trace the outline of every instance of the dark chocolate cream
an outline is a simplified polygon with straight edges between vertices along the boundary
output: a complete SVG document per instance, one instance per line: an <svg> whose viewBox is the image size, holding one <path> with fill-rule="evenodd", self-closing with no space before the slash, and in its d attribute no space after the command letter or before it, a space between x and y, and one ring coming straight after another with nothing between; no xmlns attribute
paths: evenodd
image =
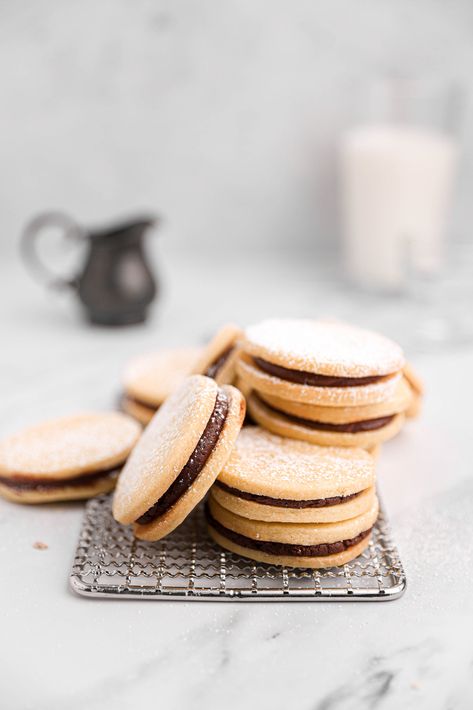
<svg viewBox="0 0 473 710"><path fill-rule="evenodd" d="M322 431L346 433L356 433L377 430L389 424L395 418L395 414L362 421L340 424L329 423L311 420L287 413L271 405L267 402L263 400L263 404L269 409L293 423L304 427ZM255 393L253 396L258 397Z"/></svg>
<svg viewBox="0 0 473 710"><path fill-rule="evenodd" d="M42 478L23 475L16 477L0 477L0 483L11 488L19 491L44 490L44 491L67 487L79 487L93 482L99 479L105 478L119 472L120 468L115 467L91 473L86 473L70 478L55 479L47 478Z"/></svg>
<svg viewBox="0 0 473 710"><path fill-rule="evenodd" d="M231 353L234 349L234 346L230 346L209 366L204 374L211 378L215 378L218 373L228 359Z"/></svg>
<svg viewBox="0 0 473 710"><path fill-rule="evenodd" d="M331 543L324 543L313 545L305 545L257 540L236 532L227 528L213 517L208 506L206 506L206 515L209 525L223 536L240 546L274 555L301 557L312 557L325 556L339 553L349 549L359 543L369 535L372 529L365 530L353 538Z"/></svg>
<svg viewBox="0 0 473 710"><path fill-rule="evenodd" d="M137 524L145 525L151 523L168 511L190 487L201 472L215 447L222 431L227 417L229 404L227 396L223 390L219 390L216 399L215 405L204 431L186 464L180 473L170 486L154 505L149 508L145 513L136 520Z"/></svg>
<svg viewBox="0 0 473 710"><path fill-rule="evenodd" d="M322 387L349 387L366 385L378 382L383 379L385 375L351 378L353 377L341 377L324 375L298 370L290 369L267 361L258 357L254 357L254 362L260 369L269 374L284 380L298 384Z"/></svg>
<svg viewBox="0 0 473 710"><path fill-rule="evenodd" d="M319 508L332 506L344 503L360 495L361 491L344 496L337 496L319 499L298 500L277 498L256 494L249 493L230 486L218 480L213 484L229 493L243 499L256 502L265 505L277 507L292 508L300 509L307 508Z"/></svg>

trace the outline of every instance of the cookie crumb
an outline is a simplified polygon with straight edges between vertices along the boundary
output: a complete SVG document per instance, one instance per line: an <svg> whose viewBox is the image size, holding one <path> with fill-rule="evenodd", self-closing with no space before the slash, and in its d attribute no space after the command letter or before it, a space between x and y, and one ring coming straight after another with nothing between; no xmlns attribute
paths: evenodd
<svg viewBox="0 0 473 710"><path fill-rule="evenodd" d="M33 548L39 550L44 550L48 549L49 545L44 542L40 541L37 541L33 543Z"/></svg>

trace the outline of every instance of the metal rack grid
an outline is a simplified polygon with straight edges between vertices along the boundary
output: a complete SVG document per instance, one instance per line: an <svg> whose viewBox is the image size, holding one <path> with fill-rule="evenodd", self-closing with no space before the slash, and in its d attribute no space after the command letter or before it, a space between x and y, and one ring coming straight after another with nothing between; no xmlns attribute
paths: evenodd
<svg viewBox="0 0 473 710"><path fill-rule="evenodd" d="M365 600L378 601L394 599L402 594L406 586L406 579L397 549L391 539L385 512L381 509L368 549L352 562L341 567L324 570L296 569L258 563L225 551L212 541L207 532L202 506L198 508L177 530L163 540L155 543L144 542L134 539L130 528L123 527L114 520L111 513L111 495L105 495L90 500L87 505L70 578L71 588L80 595L101 598L122 598L160 600L235 600L256 601L331 600L342 601Z"/></svg>

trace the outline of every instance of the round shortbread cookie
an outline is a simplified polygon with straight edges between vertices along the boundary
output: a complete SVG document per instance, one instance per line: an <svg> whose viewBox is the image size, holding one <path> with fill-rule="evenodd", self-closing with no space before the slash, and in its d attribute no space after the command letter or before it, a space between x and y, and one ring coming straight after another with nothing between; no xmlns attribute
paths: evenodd
<svg viewBox="0 0 473 710"><path fill-rule="evenodd" d="M24 430L7 438L0 443L0 495L16 502L33 503L87 498L113 489L117 474L139 437L142 429L134 420L123 414L112 412L100 413L87 413L50 420Z"/></svg>
<svg viewBox="0 0 473 710"><path fill-rule="evenodd" d="M282 499L309 500L351 495L373 486L375 482L375 468L372 456L362 449L354 449L321 447L302 441L285 438L271 433L257 426L251 426L241 430L231 456L220 473L218 480L226 485L244 492Z"/></svg>
<svg viewBox="0 0 473 710"><path fill-rule="evenodd" d="M369 509L357 517L341 521L325 523L295 523L260 521L251 519L237 515L223 507L214 499L210 496L208 503L211 516L227 529L245 536L253 540L264 542L273 542L306 546L313 545L335 543L344 540L353 538L372 527L378 518L378 500L375 496Z"/></svg>
<svg viewBox="0 0 473 710"><path fill-rule="evenodd" d="M393 374L402 369L406 362L401 348L394 342L379 334L336 321L295 320L289 319L271 319L246 328L245 336L241 346L244 352L288 369L335 377L360 378Z"/></svg>
<svg viewBox="0 0 473 710"><path fill-rule="evenodd" d="M255 560L288 566L318 568L342 564L358 555L368 544L371 529L375 523L378 515L378 502L376 496L367 511L357 517L334 523L283 523L252 520L235 514L224 508L211 496L208 502L208 525L211 536L223 547ZM329 546L346 544L347 548L331 554L320 553L304 554L307 546Z"/></svg>
<svg viewBox="0 0 473 710"><path fill-rule="evenodd" d="M271 407L286 414L313 421L337 424L349 424L355 422L366 421L405 412L411 404L412 398L412 393L404 378L399 378L393 396L386 401L363 406L343 407L331 407L309 404L288 400L263 392L256 392L260 399Z"/></svg>
<svg viewBox="0 0 473 710"><path fill-rule="evenodd" d="M410 405L407 409L406 414L408 418L416 418L420 413L422 405L422 401L424 394L424 386L422 381L410 363L407 363L403 370L403 374L406 381L412 392L412 399Z"/></svg>
<svg viewBox="0 0 473 710"><path fill-rule="evenodd" d="M234 384L235 387L240 390L245 397L246 399L251 393L252 389L251 385L247 384L241 377L237 376L236 376Z"/></svg>
<svg viewBox="0 0 473 710"><path fill-rule="evenodd" d="M366 448L366 452L367 450L371 455L375 461L379 458L381 451L382 447L380 443L376 445Z"/></svg>
<svg viewBox="0 0 473 710"><path fill-rule="evenodd" d="M5 439L0 444L0 476L14 478L15 476L41 479L60 480L108 469L121 465L127 457L141 434L141 428L134 420L123 414L115 412L101 412L99 413L86 413L50 420L24 430Z"/></svg>
<svg viewBox="0 0 473 710"><path fill-rule="evenodd" d="M245 354L240 354L236 364L237 373L247 387L288 400L328 407L355 407L387 401L393 398L401 378L399 373L383 377L380 381L360 386L332 387L309 386L288 381L264 372L254 364L251 357Z"/></svg>
<svg viewBox="0 0 473 710"><path fill-rule="evenodd" d="M122 380L123 387L126 395L141 404L146 405L155 409L160 406L171 393L180 385L184 378L190 374L196 360L201 352L200 348L188 347L167 349L135 357L126 365Z"/></svg>
<svg viewBox="0 0 473 710"><path fill-rule="evenodd" d="M280 507L267 504L262 504L256 501L243 498L239 495L231 493L219 487L218 480L211 488L211 495L222 507L243 517L262 521L300 523L306 522L319 523L335 522L355 517L364 513L371 508L375 494L374 486L357 493L354 498L350 498L345 502L325 507L300 508L294 507Z"/></svg>
<svg viewBox="0 0 473 710"><path fill-rule="evenodd" d="M220 329L202 351L200 356L195 363L192 372L196 374L202 374L213 378L219 384L232 384L235 378L235 365L238 354L237 342L243 336L243 331L237 326L233 324L227 324Z"/></svg>
<svg viewBox="0 0 473 710"><path fill-rule="evenodd" d="M252 419L261 426L278 435L308 442L321 446L360 447L369 449L394 437L401 429L405 419L404 414L397 414L388 418L387 423L376 429L354 433L335 431L330 431L314 428L309 420L305 424L276 411L269 407L257 396L253 393L247 401L248 411Z"/></svg>
<svg viewBox="0 0 473 710"><path fill-rule="evenodd" d="M135 523L134 532L137 537L148 540L159 540L177 527L204 496L214 481L230 454L239 431L245 414L245 402L240 392L231 386L219 387L213 379L199 375L194 375L187 378L160 408L144 432L123 470L118 482L113 503L113 514L118 521L125 524Z"/></svg>
<svg viewBox="0 0 473 710"><path fill-rule="evenodd" d="M79 500L88 499L92 497L112 491L115 487L118 475L118 470L116 474L105 475L103 478L94 479L89 483L84 482L84 484L71 486L72 485L56 486L53 488L49 488L38 485L36 489L32 488L28 489L16 488L0 483L0 495L4 498L13 502L27 504L38 504L62 501Z"/></svg>
<svg viewBox="0 0 473 710"><path fill-rule="evenodd" d="M357 544L342 552L331 555L309 557L299 556L296 558L289 555L275 555L252 549L237 544L218 532L209 524L208 529L210 535L217 544L241 557L245 557L258 562L279 566L315 569L322 569L341 566L357 558L369 546L371 535L367 536Z"/></svg>
<svg viewBox="0 0 473 710"><path fill-rule="evenodd" d="M125 395L123 395L120 400L120 409L125 413L131 416L141 424L145 426L149 423L156 412L156 409L143 404Z"/></svg>

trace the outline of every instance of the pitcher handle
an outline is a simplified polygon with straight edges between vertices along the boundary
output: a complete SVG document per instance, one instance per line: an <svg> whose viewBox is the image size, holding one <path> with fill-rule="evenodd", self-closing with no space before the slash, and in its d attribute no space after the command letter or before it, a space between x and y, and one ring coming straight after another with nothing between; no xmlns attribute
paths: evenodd
<svg viewBox="0 0 473 710"><path fill-rule="evenodd" d="M64 237L68 238L81 239L85 238L85 233L77 223L65 213L57 212L47 212L34 217L26 226L21 236L20 249L22 257L34 276L49 287L57 289L76 287L78 278L67 279L56 274L42 261L37 250L37 239L45 227L56 227L62 230Z"/></svg>

